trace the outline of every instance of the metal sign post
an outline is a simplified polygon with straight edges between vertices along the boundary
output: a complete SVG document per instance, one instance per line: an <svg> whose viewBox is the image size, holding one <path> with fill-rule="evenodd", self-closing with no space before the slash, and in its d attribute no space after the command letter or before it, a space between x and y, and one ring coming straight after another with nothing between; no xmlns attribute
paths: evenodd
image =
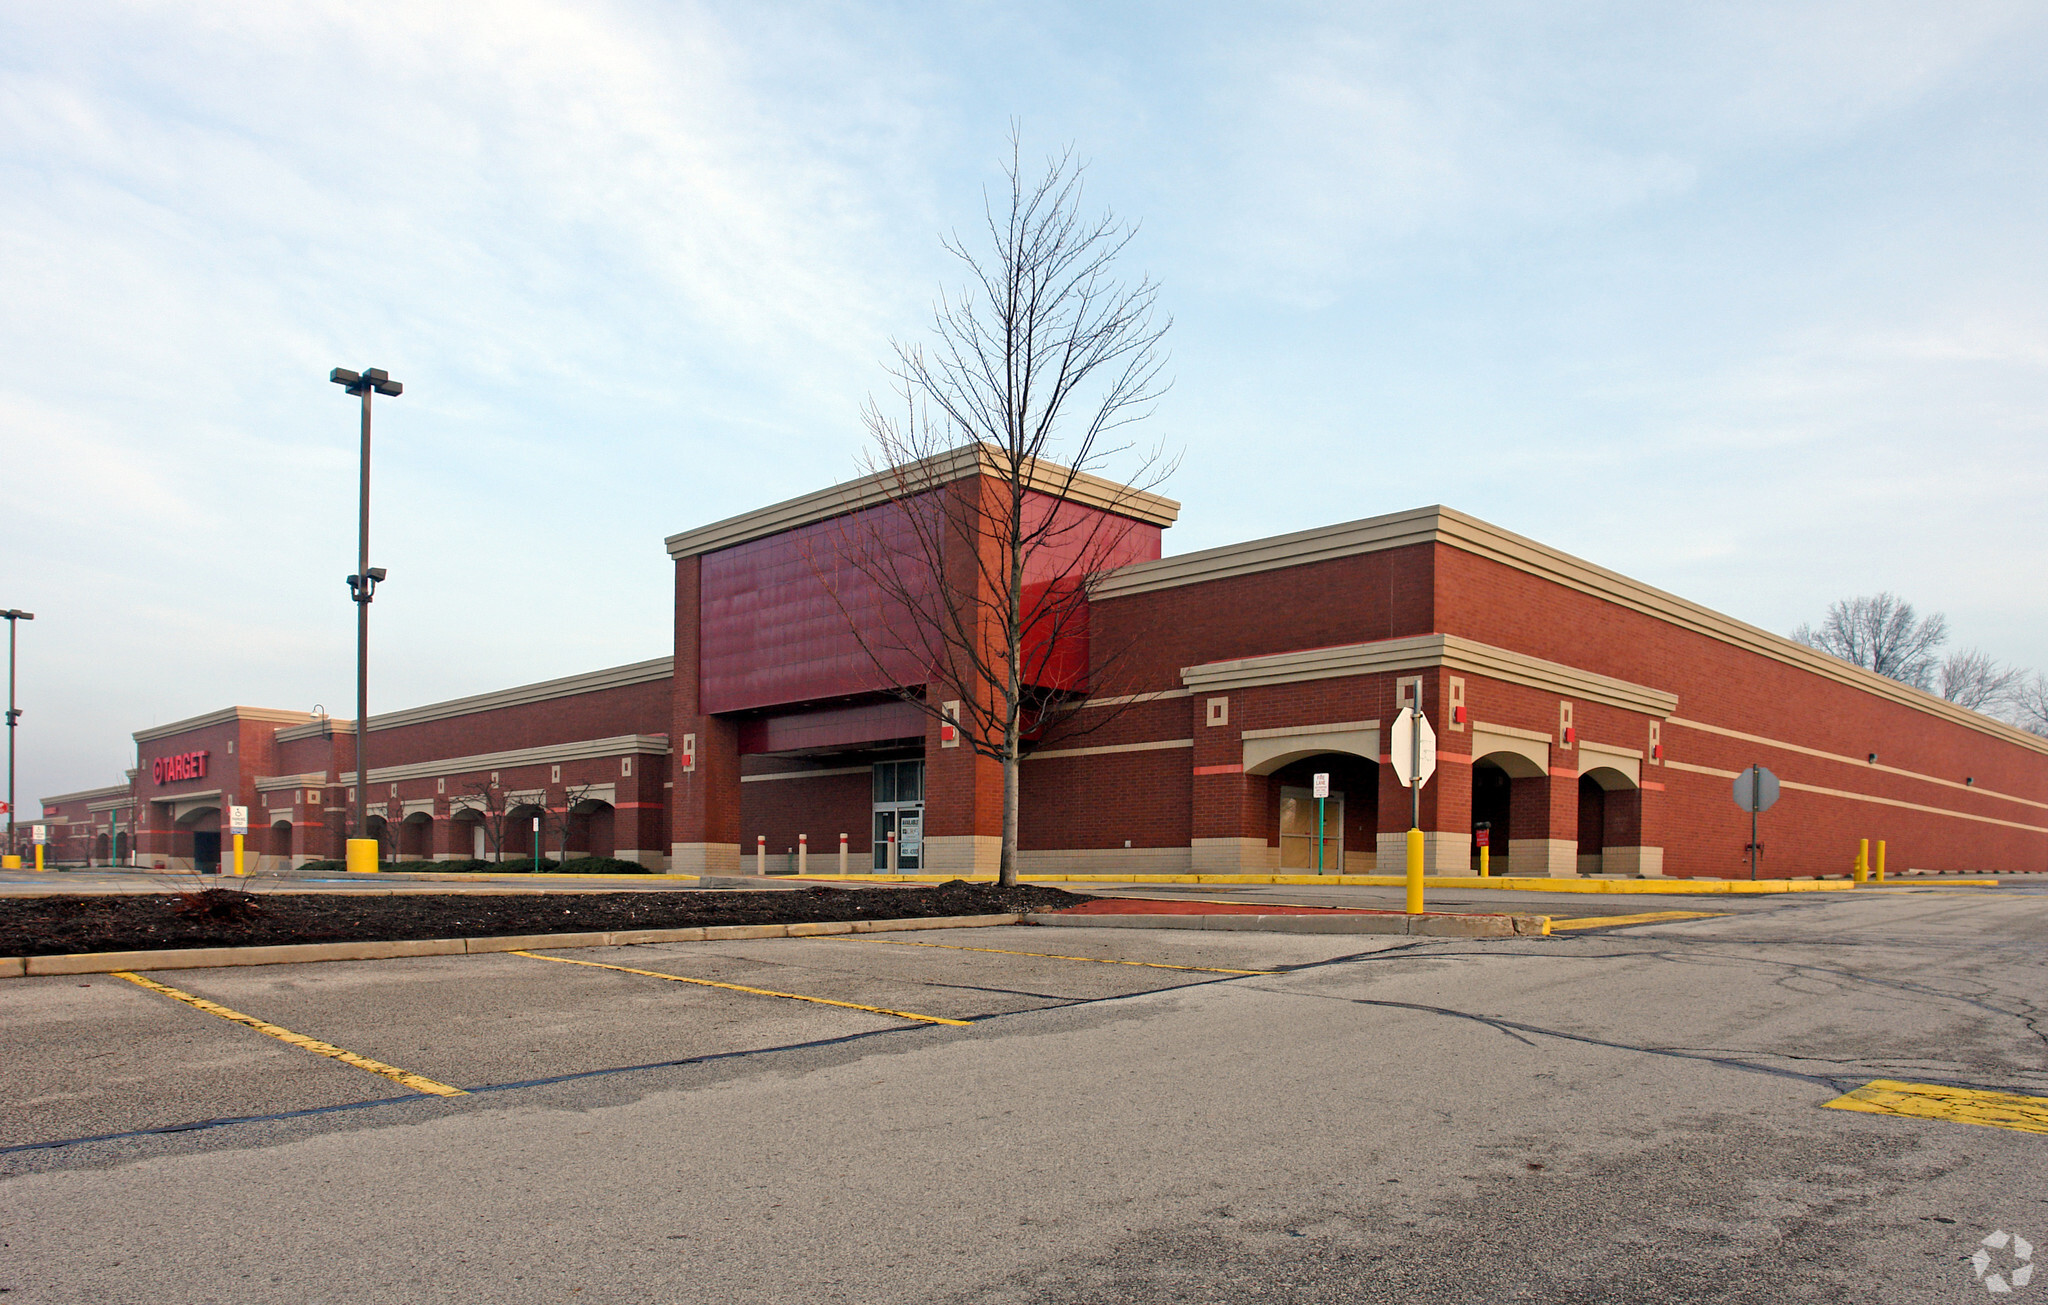
<svg viewBox="0 0 2048 1305"><path fill-rule="evenodd" d="M1330 776L1326 773L1318 773L1313 776L1313 795L1317 801L1318 821L1315 867L1318 875L1324 874L1325 806L1330 789Z"/></svg>
<svg viewBox="0 0 2048 1305"><path fill-rule="evenodd" d="M47 826L35 823L31 828L34 851L34 870L39 873L45 871L44 850L48 840Z"/></svg>
<svg viewBox="0 0 2048 1305"><path fill-rule="evenodd" d="M245 875L244 858L244 840L248 830L248 808L244 806L231 806L229 808L229 825L233 840L233 874L238 877Z"/></svg>
<svg viewBox="0 0 2048 1305"><path fill-rule="evenodd" d="M1434 773L1436 766L1436 738L1428 719L1417 710L1403 706L1390 731L1389 757L1400 783L1411 790L1411 828L1407 835L1406 912L1420 915L1424 909L1423 866L1424 838L1420 829L1419 806L1421 788Z"/></svg>
<svg viewBox="0 0 2048 1305"><path fill-rule="evenodd" d="M1754 765L1736 776L1733 785L1733 797L1738 807L1748 812L1751 818L1751 836L1746 850L1749 858L1750 880L1757 879L1757 862L1762 849L1758 834L1758 816L1761 811L1768 809L1778 800L1780 789L1779 781L1775 774L1759 765Z"/></svg>

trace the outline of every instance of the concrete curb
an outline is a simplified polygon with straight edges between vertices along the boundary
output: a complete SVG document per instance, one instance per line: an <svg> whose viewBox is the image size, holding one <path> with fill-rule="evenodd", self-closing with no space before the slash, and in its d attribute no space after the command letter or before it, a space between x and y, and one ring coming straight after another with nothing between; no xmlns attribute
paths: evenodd
<svg viewBox="0 0 2048 1305"><path fill-rule="evenodd" d="M1676 895L1761 894L1852 891L1859 886L1850 881L1662 879L1612 880L1566 878L1431 876L1424 878L1427 889L1475 889L1567 893ZM1367 887L1402 887L1407 882L1404 876L1360 875L1212 874L1140 874L1126 875L1028 873L1019 875L1019 883L1061 883L1131 885L1135 886L1189 884ZM811 875L810 880L882 883L935 883L963 877L934 875ZM990 876L968 878L967 882L993 882Z"/></svg>
<svg viewBox="0 0 2048 1305"><path fill-rule="evenodd" d="M801 923L451 939L317 944L73 954L27 957L0 957L0 978L281 964L637 945L678 942L734 940L1015 925L1024 922L1020 912L977 916Z"/></svg>
<svg viewBox="0 0 2048 1305"><path fill-rule="evenodd" d="M1549 931L1548 917L1532 915L1480 914L1428 914L1413 916L1402 914L1316 914L1312 915L1190 914L1071 915L1056 913L1026 913L1025 924L1064 927L1151 928L1248 931L1305 934L1359 934L1477 938L1499 938L1546 935Z"/></svg>

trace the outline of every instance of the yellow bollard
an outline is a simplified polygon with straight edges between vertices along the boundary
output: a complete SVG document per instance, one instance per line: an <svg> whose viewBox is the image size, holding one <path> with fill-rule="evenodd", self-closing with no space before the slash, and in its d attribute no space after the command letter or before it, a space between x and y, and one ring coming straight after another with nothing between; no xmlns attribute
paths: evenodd
<svg viewBox="0 0 2048 1305"><path fill-rule="evenodd" d="M233 874L238 877L244 876L244 835L236 833L233 837Z"/></svg>
<svg viewBox="0 0 2048 1305"><path fill-rule="evenodd" d="M1853 873L1853 880L1857 885L1868 883L1869 839L1860 840L1858 853L1855 862Z"/></svg>
<svg viewBox="0 0 2048 1305"><path fill-rule="evenodd" d="M346 845L346 870L350 873L376 873L378 869L378 841L373 839L348 839Z"/></svg>
<svg viewBox="0 0 2048 1305"><path fill-rule="evenodd" d="M1875 868L1875 881L1881 884L1885 882L1886 847L1886 841L1881 839L1877 844Z"/></svg>
<svg viewBox="0 0 2048 1305"><path fill-rule="evenodd" d="M45 868L44 861L44 845L39 843L34 846L34 870L39 873L44 872Z"/></svg>
<svg viewBox="0 0 2048 1305"><path fill-rule="evenodd" d="M1424 912L1424 881L1423 877L1424 837L1420 829L1412 828L1407 834L1406 857L1406 914L1419 914Z"/></svg>
<svg viewBox="0 0 2048 1305"><path fill-rule="evenodd" d="M1479 873L1482 878L1490 877L1489 860L1490 846L1482 845L1479 850L1480 856L1480 864Z"/></svg>
<svg viewBox="0 0 2048 1305"><path fill-rule="evenodd" d="M23 868L21 857L15 854L0 854L0 869L19 870Z"/></svg>

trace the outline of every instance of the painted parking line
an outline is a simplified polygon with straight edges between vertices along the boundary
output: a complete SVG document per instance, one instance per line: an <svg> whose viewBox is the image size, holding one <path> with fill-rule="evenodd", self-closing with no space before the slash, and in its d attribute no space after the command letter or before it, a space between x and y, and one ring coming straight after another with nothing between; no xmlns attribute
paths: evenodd
<svg viewBox="0 0 2048 1305"><path fill-rule="evenodd" d="M968 1027L970 1021L907 1012L881 1007L683 976L643 969L594 962L572 958L548 956L526 951L514 951L508 954L539 960L585 966L713 988L876 1013L903 1019L941 1025Z"/></svg>
<svg viewBox="0 0 2048 1305"><path fill-rule="evenodd" d="M1550 920L1551 931L1626 926L1687 919L1713 918L1730 914L1723 912L1664 911L1625 915L1618 915Z"/></svg>
<svg viewBox="0 0 2048 1305"><path fill-rule="evenodd" d="M1179 971L1248 976L1272 975L1274 971L1233 969L1062 955L1003 949L842 935L817 935L806 941L842 941L925 947L1027 957L1137 966Z"/></svg>
<svg viewBox="0 0 2048 1305"><path fill-rule="evenodd" d="M444 1096L468 1095L464 1090L401 1069L300 1034L132 972L116 971L112 975L205 1012L258 1031L288 1044L384 1077L420 1093Z"/></svg>
<svg viewBox="0 0 2048 1305"><path fill-rule="evenodd" d="M1824 1104L1828 1108L1928 1119L1937 1119L2048 1135L2048 1097L2034 1097L1932 1084L1918 1084L1888 1080L1876 1080Z"/></svg>

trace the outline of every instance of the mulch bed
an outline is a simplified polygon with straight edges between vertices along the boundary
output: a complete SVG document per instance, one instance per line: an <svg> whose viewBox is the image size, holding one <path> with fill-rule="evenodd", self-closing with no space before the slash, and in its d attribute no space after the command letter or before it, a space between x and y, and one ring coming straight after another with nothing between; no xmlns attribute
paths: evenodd
<svg viewBox="0 0 2048 1305"><path fill-rule="evenodd" d="M493 896L466 894L245 894L217 888L200 894L44 897L0 899L0 955L14 956L354 941L386 941L733 925L943 917L1061 909L1087 899L1056 889L1025 885L1010 888L956 881L932 886L781 891L577 893L573 895Z"/></svg>

